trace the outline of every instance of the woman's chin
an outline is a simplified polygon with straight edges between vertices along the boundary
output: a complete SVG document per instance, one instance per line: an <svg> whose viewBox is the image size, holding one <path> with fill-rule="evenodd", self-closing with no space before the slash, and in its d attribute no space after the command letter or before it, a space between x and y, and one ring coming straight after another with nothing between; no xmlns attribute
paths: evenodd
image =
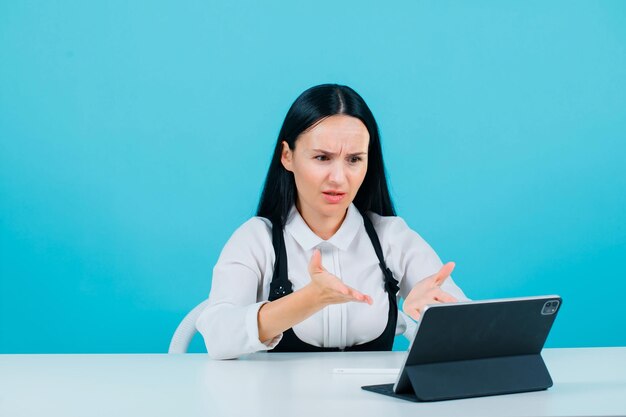
<svg viewBox="0 0 626 417"><path fill-rule="evenodd" d="M347 209L349 205L349 202L342 202L341 204L331 203L327 203L323 205L320 209L320 213L327 217L337 217L345 215Z"/></svg>

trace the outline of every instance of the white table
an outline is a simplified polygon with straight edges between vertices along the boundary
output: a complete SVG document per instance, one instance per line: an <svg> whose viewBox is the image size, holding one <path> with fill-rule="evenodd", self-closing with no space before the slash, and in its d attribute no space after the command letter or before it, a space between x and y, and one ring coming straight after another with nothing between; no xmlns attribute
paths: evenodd
<svg viewBox="0 0 626 417"><path fill-rule="evenodd" d="M393 382L396 378L390 375L338 374L332 372L334 368L399 368L406 353L400 352L295 354L256 354L243 359L228 361L213 361L203 354L171 355L0 355L0 417L109 416L175 416L179 417L208 416L344 416L348 417L433 416L626 416L626 347L619 348L567 349L547 349L542 353L556 385L547 391L430 403L413 403L360 390L361 385Z"/></svg>

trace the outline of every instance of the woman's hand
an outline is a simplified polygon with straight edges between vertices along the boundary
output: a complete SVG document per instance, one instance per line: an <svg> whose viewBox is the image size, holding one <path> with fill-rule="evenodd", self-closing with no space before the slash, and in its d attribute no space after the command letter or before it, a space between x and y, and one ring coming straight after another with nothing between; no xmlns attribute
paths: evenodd
<svg viewBox="0 0 626 417"><path fill-rule="evenodd" d="M424 308L428 304L433 304L453 302L458 302L456 298L442 290L440 287L443 283L451 274L455 266L454 262L449 262L442 267L438 272L422 280L415 285L404 301L403 306L403 311L408 315L415 320L419 320Z"/></svg>
<svg viewBox="0 0 626 417"><path fill-rule="evenodd" d="M308 268L311 279L310 285L317 295L321 305L326 306L332 304L337 304L349 302L363 302L371 305L373 301L371 297L360 292L346 285L338 278L330 273L322 266L321 259L321 252L317 249L314 251Z"/></svg>
<svg viewBox="0 0 626 417"><path fill-rule="evenodd" d="M372 304L372 298L344 284L341 280L324 269L321 263L321 253L315 249L309 265L309 273L312 281L304 287L276 300L263 304L260 308L257 316L259 336L259 340L264 343L272 339L286 330L301 322L330 304L337 304L355 301Z"/></svg>

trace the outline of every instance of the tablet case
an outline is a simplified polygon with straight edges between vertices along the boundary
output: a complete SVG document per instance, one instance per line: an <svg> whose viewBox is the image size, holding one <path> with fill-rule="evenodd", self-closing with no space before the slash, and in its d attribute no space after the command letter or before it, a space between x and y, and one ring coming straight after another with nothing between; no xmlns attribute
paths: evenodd
<svg viewBox="0 0 626 417"><path fill-rule="evenodd" d="M425 311L398 381L395 393L392 384L385 384L362 387L362 389L412 401L435 401L544 390L554 385L540 353L561 303L561 298L557 296L499 300L431 306Z"/></svg>

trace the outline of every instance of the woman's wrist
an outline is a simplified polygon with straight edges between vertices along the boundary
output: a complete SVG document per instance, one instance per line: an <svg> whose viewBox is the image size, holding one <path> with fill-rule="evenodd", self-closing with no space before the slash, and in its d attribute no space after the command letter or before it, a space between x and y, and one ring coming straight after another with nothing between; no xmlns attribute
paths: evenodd
<svg viewBox="0 0 626 417"><path fill-rule="evenodd" d="M259 308L257 316L257 323L259 331L259 340L263 342L271 339L286 330L301 322L322 309L328 304L323 303L321 290L310 284L282 298L264 304Z"/></svg>

